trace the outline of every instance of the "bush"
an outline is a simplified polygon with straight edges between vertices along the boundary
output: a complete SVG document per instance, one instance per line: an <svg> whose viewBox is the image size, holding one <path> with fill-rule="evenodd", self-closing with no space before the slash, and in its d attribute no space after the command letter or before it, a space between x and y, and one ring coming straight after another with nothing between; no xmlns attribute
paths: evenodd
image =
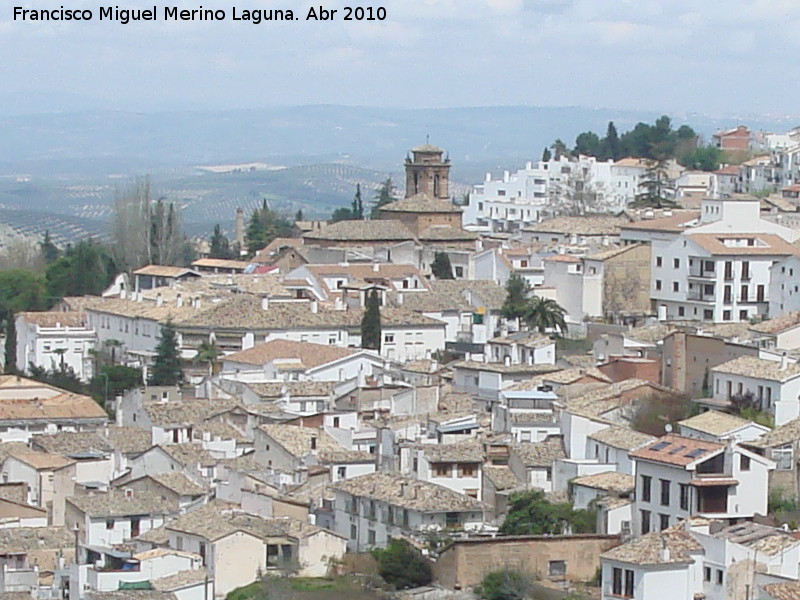
<svg viewBox="0 0 800 600"><path fill-rule="evenodd" d="M484 600L522 600L531 596L533 580L533 578L517 570L508 568L488 573L474 590L476 595Z"/></svg>
<svg viewBox="0 0 800 600"><path fill-rule="evenodd" d="M675 427L678 421L688 418L691 413L693 405L689 397L676 396L672 394L659 394L641 401L635 409L631 423L631 429L657 437L665 434L665 426L669 424Z"/></svg>
<svg viewBox="0 0 800 600"><path fill-rule="evenodd" d="M430 564L420 551L403 539L391 539L385 549L375 549L372 553L378 562L380 576L388 583L399 589L413 588L428 585L432 580L432 573Z"/></svg>
<svg viewBox="0 0 800 600"><path fill-rule="evenodd" d="M548 501L542 491L534 489L529 491L512 494L510 498L509 510L503 523L500 528L500 533L504 535L557 535L569 530L574 533L594 533L596 528L596 512L588 510L573 510L571 503L552 503Z"/></svg>

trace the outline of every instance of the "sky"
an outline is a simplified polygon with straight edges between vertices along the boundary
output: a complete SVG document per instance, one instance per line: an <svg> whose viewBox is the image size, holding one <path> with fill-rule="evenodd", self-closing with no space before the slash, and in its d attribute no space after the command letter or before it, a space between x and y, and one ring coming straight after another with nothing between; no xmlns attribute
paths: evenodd
<svg viewBox="0 0 800 600"><path fill-rule="evenodd" d="M387 17L383 22L301 21L254 24L243 22L166 22L119 24L111 22L40 23L11 21L14 3L27 8L90 8L97 16L102 0L5 0L0 9L0 96L36 108L43 102L54 109L105 108L134 111L239 108L315 104L333 104L422 108L501 105L576 106L725 115L800 115L795 99L800 95L800 35L800 1L788 0L379 0L357 4L338 0L307 2L293 0L119 1L120 8L157 7L160 20L164 6L221 8L227 11L250 9L293 9L303 20L311 5L340 11L344 5L385 6Z"/></svg>

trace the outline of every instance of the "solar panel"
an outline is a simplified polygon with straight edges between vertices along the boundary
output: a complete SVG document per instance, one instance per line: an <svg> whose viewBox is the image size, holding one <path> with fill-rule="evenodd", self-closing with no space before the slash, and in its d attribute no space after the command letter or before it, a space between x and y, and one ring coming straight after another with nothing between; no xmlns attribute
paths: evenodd
<svg viewBox="0 0 800 600"><path fill-rule="evenodd" d="M655 451L659 451L671 445L671 442L665 441L663 441L656 444L650 448L650 450Z"/></svg>
<svg viewBox="0 0 800 600"><path fill-rule="evenodd" d="M686 457L691 458L697 458L697 457L701 456L707 452L707 450L703 449L696 449L689 452L691 453L686 454Z"/></svg>

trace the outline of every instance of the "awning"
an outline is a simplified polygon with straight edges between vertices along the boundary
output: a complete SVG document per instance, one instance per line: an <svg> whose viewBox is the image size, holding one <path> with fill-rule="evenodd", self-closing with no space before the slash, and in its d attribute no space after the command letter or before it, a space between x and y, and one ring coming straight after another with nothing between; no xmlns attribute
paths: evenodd
<svg viewBox="0 0 800 600"><path fill-rule="evenodd" d="M733 486L738 485L739 481L732 478L704 478L702 479L693 479L689 481L689 485L697 487Z"/></svg>

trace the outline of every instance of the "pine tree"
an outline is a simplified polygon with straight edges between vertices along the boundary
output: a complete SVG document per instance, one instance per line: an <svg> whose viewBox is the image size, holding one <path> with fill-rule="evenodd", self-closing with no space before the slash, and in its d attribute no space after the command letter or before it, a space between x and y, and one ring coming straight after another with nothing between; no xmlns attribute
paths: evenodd
<svg viewBox="0 0 800 600"><path fill-rule="evenodd" d="M15 318L13 314L9 313L6 319L5 359L4 370L4 374L17 374L16 356L17 346L16 340L17 336L16 335Z"/></svg>
<svg viewBox="0 0 800 600"><path fill-rule="evenodd" d="M541 161L544 162L549 162L552 158L552 154L550 149L546 147L545 147L543 151Z"/></svg>
<svg viewBox="0 0 800 600"><path fill-rule="evenodd" d="M394 194L394 187L391 176L384 181L374 197L374 202L371 211L371 218L376 219L380 213L380 208L395 201Z"/></svg>
<svg viewBox="0 0 800 600"><path fill-rule="evenodd" d="M509 319L523 318L527 313L529 301L528 296L530 290L530 286L527 281L518 274L514 272L508 280L506 286L506 298L501 309L501 314L504 318Z"/></svg>
<svg viewBox="0 0 800 600"><path fill-rule="evenodd" d="M256 208L253 212L249 221L245 236L247 249L250 254L254 254L266 246L267 244L266 240L267 236L266 228L261 219L261 211Z"/></svg>
<svg viewBox="0 0 800 600"><path fill-rule="evenodd" d="M303 221L304 219L304 215L302 209L300 209L296 212L295 217L295 222Z"/></svg>
<svg viewBox="0 0 800 600"><path fill-rule="evenodd" d="M381 339L382 335L381 326L380 303L377 290L373 289L367 299L364 313L362 318L361 327L361 344L362 348L375 350L379 352L381 347Z"/></svg>
<svg viewBox="0 0 800 600"><path fill-rule="evenodd" d="M608 124L606 135L603 141L604 149L606 154L605 158L615 160L622 158L621 146L616 127L612 120Z"/></svg>
<svg viewBox="0 0 800 600"><path fill-rule="evenodd" d="M233 258L229 240L222 234L220 225L214 225L214 230L210 242L210 246L209 257L217 259L229 259Z"/></svg>
<svg viewBox="0 0 800 600"><path fill-rule="evenodd" d="M431 269L432 273L436 279L455 279L448 253L442 252L435 252L434 259L431 265Z"/></svg>
<svg viewBox="0 0 800 600"><path fill-rule="evenodd" d="M169 322L161 328L161 336L156 348L156 355L153 366L149 375L149 385L171 386L180 384L183 380L183 375L177 335L173 325Z"/></svg>
<svg viewBox="0 0 800 600"><path fill-rule="evenodd" d="M352 207L351 211L353 220L359 220L363 219L363 205L360 187L360 184L357 184L357 189L354 198L352 202Z"/></svg>
<svg viewBox="0 0 800 600"><path fill-rule="evenodd" d="M53 243L48 229L45 233L44 238L40 245L41 247L42 255L45 261L46 265L49 265L59 258L60 254L59 248Z"/></svg>

